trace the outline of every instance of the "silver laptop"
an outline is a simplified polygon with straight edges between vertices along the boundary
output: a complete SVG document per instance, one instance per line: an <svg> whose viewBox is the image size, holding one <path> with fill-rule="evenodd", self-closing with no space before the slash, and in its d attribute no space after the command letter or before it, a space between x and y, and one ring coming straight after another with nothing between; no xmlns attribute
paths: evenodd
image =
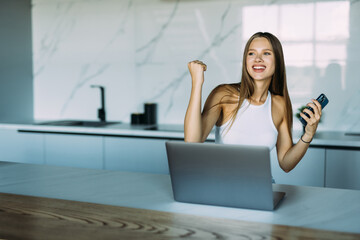
<svg viewBox="0 0 360 240"><path fill-rule="evenodd" d="M229 145L209 143L189 143L177 141L167 141L166 147L172 186L175 201L232 207L266 210L274 210L285 194L284 192L273 192L272 187L272 180L270 164L270 152L268 148L259 146Z"/></svg>

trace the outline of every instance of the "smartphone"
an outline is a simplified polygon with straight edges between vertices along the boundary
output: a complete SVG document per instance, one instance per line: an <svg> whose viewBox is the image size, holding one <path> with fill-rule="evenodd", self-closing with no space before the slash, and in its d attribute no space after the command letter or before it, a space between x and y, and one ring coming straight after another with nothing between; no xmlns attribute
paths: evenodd
<svg viewBox="0 0 360 240"><path fill-rule="evenodd" d="M329 101L325 94L322 93L316 100L320 103L322 110L327 105ZM301 116L300 119L301 123L305 126L307 125L307 123ZM313 112L314 113L313 109L312 108L307 106L306 108L307 108ZM302 112L308 117L310 117L306 112Z"/></svg>

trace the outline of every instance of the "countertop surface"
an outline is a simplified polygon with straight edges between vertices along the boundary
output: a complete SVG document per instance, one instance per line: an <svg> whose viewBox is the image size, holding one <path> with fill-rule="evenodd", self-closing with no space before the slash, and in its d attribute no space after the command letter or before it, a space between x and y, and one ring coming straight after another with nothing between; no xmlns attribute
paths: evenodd
<svg viewBox="0 0 360 240"><path fill-rule="evenodd" d="M87 239L139 239L143 240L188 239L225 239L229 240L250 239L290 239L312 239L345 240L359 239L360 234L321 230L255 222L243 221L220 218L205 217L187 214L124 207L58 199L38 197L4 193L0 193L0 239L40 239L53 240L74 239L78 240ZM62 230L61 235L58 230Z"/></svg>
<svg viewBox="0 0 360 240"><path fill-rule="evenodd" d="M354 190L296 186L273 184L273 190L286 192L286 196L275 211L265 211L194 204L175 202L173 198L170 177L168 175L86 169L25 164L0 162L0 192L6 193L42 197L77 201L109 205L176 213L189 214L205 217L226 218L226 219L292 226L352 233L360 233L360 191Z"/></svg>
<svg viewBox="0 0 360 240"><path fill-rule="evenodd" d="M184 139L183 125L177 124L142 125L133 125L126 123L113 124L111 125L100 127L90 127L62 126L40 125L33 123L0 123L0 129L17 129L18 131L31 132L57 133L101 135L108 136L120 136L139 137L152 138L175 139ZM318 131L315 136L310 146L317 147L353 148L360 148L360 134L356 133L349 133L338 131ZM302 133L299 131L293 131L293 142L296 143L299 139ZM207 141L215 141L215 131L213 130L209 135Z"/></svg>
<svg viewBox="0 0 360 240"><path fill-rule="evenodd" d="M0 123L0 128L16 129L22 131L46 132L57 133L64 133L85 134L102 135L125 136L154 137L152 138L168 138L183 139L184 135L183 126L174 124L148 125L132 125L128 123L111 124L106 126L98 127L70 126L62 126L42 125L31 123ZM212 134L208 137L211 139L215 139L215 135Z"/></svg>

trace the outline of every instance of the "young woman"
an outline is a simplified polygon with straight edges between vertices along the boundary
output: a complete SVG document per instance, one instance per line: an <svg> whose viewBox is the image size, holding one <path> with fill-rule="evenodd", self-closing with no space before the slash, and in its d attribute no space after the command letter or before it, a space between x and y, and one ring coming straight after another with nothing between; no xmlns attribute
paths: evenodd
<svg viewBox="0 0 360 240"><path fill-rule="evenodd" d="M262 32L257 32L249 39L244 50L241 83L223 84L216 87L209 95L201 113L201 94L204 81L204 73L207 67L203 62L197 60L187 63L192 79L192 90L184 124L185 142L204 142L215 124L216 126L216 143L269 146L270 150L276 146L279 164L285 172L289 172L295 167L305 154L314 135L321 117L321 106L314 98L308 105L315 111L303 110L311 117L307 117L304 113L299 114L308 122L304 133L294 146L292 139L292 108L287 87L283 53L280 41L272 33Z"/></svg>

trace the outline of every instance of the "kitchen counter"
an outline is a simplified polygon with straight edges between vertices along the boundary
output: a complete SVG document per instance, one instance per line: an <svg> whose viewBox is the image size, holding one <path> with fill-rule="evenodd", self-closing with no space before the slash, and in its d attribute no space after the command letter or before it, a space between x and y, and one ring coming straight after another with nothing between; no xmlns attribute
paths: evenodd
<svg viewBox="0 0 360 240"><path fill-rule="evenodd" d="M144 240L175 239L232 239L289 239L289 235L293 239L315 239L342 240L359 239L360 234L339 232L261 223L218 218L205 217L193 215L133 208L115 206L49 198L36 197L13 194L0 193L0 237L4 239L60 239L74 239L79 240L86 239L139 239ZM60 235L58 230L62 230Z"/></svg>
<svg viewBox="0 0 360 240"><path fill-rule="evenodd" d="M100 135L107 136L118 136L137 137L150 138L173 139L181 140L184 138L183 125L169 124L159 124L158 126L140 125L132 125L127 123L115 124L102 127L81 127L61 126L39 125L31 123L0 123L0 128L7 128L16 129L22 132L55 133L72 134ZM312 147L319 147L360 149L360 135L348 135L344 132L328 131L318 131L315 136L311 144ZM293 140L295 144L298 141L302 133L296 130L293 134ZM213 130L208 137L208 141L215 141L215 134Z"/></svg>
<svg viewBox="0 0 360 240"><path fill-rule="evenodd" d="M286 191L286 196L275 211L267 211L233 208L175 202L172 195L170 175L123 172L37 165L0 162L0 192L5 193L68 200L140 209L152 210L177 214L189 214L201 217L245 221L262 224L272 224L340 232L357 233L356 237L347 239L355 239L359 237L360 229L360 191L350 190L295 186L276 184L272 185L275 191ZM5 211L0 211L0 215L13 211L6 207ZM23 218L29 215L32 211L22 209L25 213ZM47 218L54 218L62 219L59 215L51 215ZM35 213L46 217L45 213L41 211ZM227 227L234 226L233 231L237 229L233 224ZM92 215L93 220L97 215ZM110 219L116 219L115 215ZM69 218L64 217L64 221ZM127 221L126 217L123 221Z"/></svg>
<svg viewBox="0 0 360 240"><path fill-rule="evenodd" d="M18 124L0 123L0 128L16 129L22 132L34 132L74 134L100 135L109 136L129 136L138 137L161 138L180 139L184 139L183 125L177 125L165 124L157 126L153 125L133 125L126 123L114 124L106 126L98 127L58 126L30 124ZM209 138L215 139L214 135Z"/></svg>

